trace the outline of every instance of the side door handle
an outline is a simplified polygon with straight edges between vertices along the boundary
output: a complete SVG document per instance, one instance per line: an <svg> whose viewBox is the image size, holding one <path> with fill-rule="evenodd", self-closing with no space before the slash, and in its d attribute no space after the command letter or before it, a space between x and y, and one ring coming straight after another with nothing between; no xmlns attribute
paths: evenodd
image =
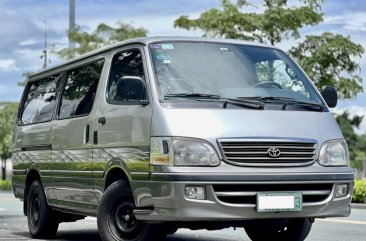
<svg viewBox="0 0 366 241"><path fill-rule="evenodd" d="M85 127L85 130L84 135L85 133L84 140L84 144L88 144L90 139L90 127L88 123Z"/></svg>
<svg viewBox="0 0 366 241"><path fill-rule="evenodd" d="M105 117L101 117L98 119L98 123L102 125L105 125L106 121L106 118Z"/></svg>

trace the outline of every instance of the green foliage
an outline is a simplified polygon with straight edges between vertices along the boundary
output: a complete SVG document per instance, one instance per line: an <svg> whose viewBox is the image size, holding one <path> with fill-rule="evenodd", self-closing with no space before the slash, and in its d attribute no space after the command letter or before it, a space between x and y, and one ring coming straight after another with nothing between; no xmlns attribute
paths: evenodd
<svg viewBox="0 0 366 241"><path fill-rule="evenodd" d="M190 19L189 16L181 16L175 22L174 26L190 30L200 29L204 32L204 36L230 38L247 40L274 45L281 42L284 39L292 38L296 39L300 37L299 30L303 27L316 25L323 21L323 14L321 10L322 0L266 0L258 1L238 0L234 1L226 0L221 0L221 8L215 8L205 11L196 19ZM338 34L324 33L322 35L316 36L307 36L305 40L290 50L290 54L296 59L315 83L318 88L327 85L336 87L339 93L340 98L345 99L349 99L354 97L359 93L363 91L362 84L362 78L358 75L360 68L354 60L365 52L361 45L353 43L350 38Z"/></svg>
<svg viewBox="0 0 366 241"><path fill-rule="evenodd" d="M12 141L13 129L15 124L16 116L18 108L18 104L16 103L0 103L0 150L1 162L2 178L5 179L6 164L6 160L11 157L12 149Z"/></svg>
<svg viewBox="0 0 366 241"><path fill-rule="evenodd" d="M345 112L341 115L336 116L336 119L338 124L342 131L344 137L348 145L350 158L351 162L351 165L356 168L360 167L360 160L362 160L362 157L366 155L364 152L365 147L361 145L365 143L366 143L366 138L361 137L356 134L353 128L357 128L360 124L362 120L362 117L358 116L351 118L347 112Z"/></svg>
<svg viewBox="0 0 366 241"><path fill-rule="evenodd" d="M96 29L91 33L86 32L82 31L78 25L75 31L69 33L69 38L77 44L75 49L64 48L56 53L63 59L69 59L82 54L87 53L107 45L111 44L128 39L133 38L142 37L146 36L148 31L143 28L136 28L132 26L132 24L119 21L116 28L114 28L104 23L100 23Z"/></svg>
<svg viewBox="0 0 366 241"><path fill-rule="evenodd" d="M290 54L294 57L317 86L319 88L326 85L334 86L338 90L340 98L347 99L354 97L363 90L362 83L362 78L358 75L361 67L355 61L356 58L360 58L364 52L362 45L353 43L350 39L351 38L340 35L326 32L321 35L313 35L307 36L304 42L298 44L298 46L294 47L290 50Z"/></svg>
<svg viewBox="0 0 366 241"><path fill-rule="evenodd" d="M294 1L282 0L263 0L262 3L257 5L245 0L238 0L235 2L228 0L221 0L222 9L214 8L202 13L198 19L191 19L187 16L182 16L177 19L174 24L175 27L183 28L189 30L200 29L204 31L204 36L231 38L249 40L264 43L269 43L273 45L280 42L284 38L290 36L294 38L299 38L299 29L305 26L318 24L323 20L320 5L323 0L298 0L296 6L289 6L289 3ZM261 13L243 11L251 7L261 10Z"/></svg>
<svg viewBox="0 0 366 241"><path fill-rule="evenodd" d="M24 80L20 82L17 83L18 86L25 86L27 82L28 81L30 76L34 74L34 72L26 72L21 75L24 77Z"/></svg>
<svg viewBox="0 0 366 241"><path fill-rule="evenodd" d="M9 180L0 180L0 190L12 190L12 188L11 181Z"/></svg>
<svg viewBox="0 0 366 241"><path fill-rule="evenodd" d="M354 185L354 190L352 198L352 202L358 203L362 203L366 202L366 180L355 180Z"/></svg>

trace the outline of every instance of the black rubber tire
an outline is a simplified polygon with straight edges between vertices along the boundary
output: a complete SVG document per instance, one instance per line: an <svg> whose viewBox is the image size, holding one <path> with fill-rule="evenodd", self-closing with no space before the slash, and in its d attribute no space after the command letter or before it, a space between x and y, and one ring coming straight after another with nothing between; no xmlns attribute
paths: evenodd
<svg viewBox="0 0 366 241"><path fill-rule="evenodd" d="M30 186L29 189L27 201L27 218L28 226L30 234L33 238L44 239L50 238L54 237L57 232L59 224L53 212L49 206L47 202L46 196L44 192L42 184L39 180L35 180Z"/></svg>
<svg viewBox="0 0 366 241"><path fill-rule="evenodd" d="M125 181L116 181L108 187L104 193L99 205L97 220L98 229L100 236L103 241L157 241L163 238L163 232L160 232L160 225L148 224L135 218L132 211L135 207L133 196L129 186Z"/></svg>
<svg viewBox="0 0 366 241"><path fill-rule="evenodd" d="M308 219L283 219L279 220L258 220L247 223L244 228L247 234L252 241L267 241L271 240L292 241L301 241L305 240L308 235L310 231L312 226L312 222Z"/></svg>

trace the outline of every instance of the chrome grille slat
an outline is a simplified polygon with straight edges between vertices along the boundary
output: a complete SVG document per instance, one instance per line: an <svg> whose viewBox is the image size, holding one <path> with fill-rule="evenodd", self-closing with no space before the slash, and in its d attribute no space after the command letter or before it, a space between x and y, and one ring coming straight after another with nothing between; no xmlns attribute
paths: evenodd
<svg viewBox="0 0 366 241"><path fill-rule="evenodd" d="M216 196L220 197L223 196L256 196L258 192L215 192ZM301 194L305 196L312 195L328 195L332 192L330 190L326 190L310 191L302 191L296 190L290 192L298 192L303 193Z"/></svg>
<svg viewBox="0 0 366 241"><path fill-rule="evenodd" d="M256 148L266 147L275 146L283 148L302 148L304 149L311 148L313 147L315 143L286 143L288 144L281 142L254 142L256 143L250 142L244 142L246 141L240 142L228 142L222 141L223 147L228 147L226 148L233 147L243 148L258 147Z"/></svg>
<svg viewBox="0 0 366 241"><path fill-rule="evenodd" d="M225 154L243 154L247 155L256 154L267 154L267 152L266 151L256 152L248 151L250 152L225 152ZM282 152L281 150L281 154L294 154L298 155L296 154L303 155L301 154L306 155L313 155L315 154L314 150L313 152Z"/></svg>
<svg viewBox="0 0 366 241"><path fill-rule="evenodd" d="M268 184L217 184L213 185L213 190L218 200L225 203L233 204L256 205L256 197L258 193L267 192L273 193L280 192L302 193L303 199L303 204L312 204L321 202L327 199L331 194L332 196L333 184L328 183L320 184L313 183L311 184L272 184L266 183Z"/></svg>
<svg viewBox="0 0 366 241"><path fill-rule="evenodd" d="M273 161L271 160L278 162L276 161L285 160L295 160L293 159L300 160L309 160L309 157L298 157L294 158L290 157L281 157L277 158L263 157L255 157L255 159L252 157L230 157L230 159L239 160L254 160L252 161L261 160L268 160Z"/></svg>
<svg viewBox="0 0 366 241"><path fill-rule="evenodd" d="M257 141L245 140L241 141L235 140L219 140L219 145L222 151L224 160L231 164L239 165L246 166L244 165L253 166L283 166L287 164L290 166L295 166L308 165L314 162L316 157L316 141L312 142L284 141ZM279 157L270 157L268 154L268 148L274 147L279 149L281 153Z"/></svg>

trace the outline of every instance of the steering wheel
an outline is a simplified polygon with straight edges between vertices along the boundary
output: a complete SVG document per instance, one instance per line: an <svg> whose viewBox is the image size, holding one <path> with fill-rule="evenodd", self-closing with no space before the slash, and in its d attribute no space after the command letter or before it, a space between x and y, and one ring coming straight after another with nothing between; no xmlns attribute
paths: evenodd
<svg viewBox="0 0 366 241"><path fill-rule="evenodd" d="M254 87L269 88L275 88L282 89L282 86L279 84L273 81L261 81L263 82L259 82L251 86Z"/></svg>

